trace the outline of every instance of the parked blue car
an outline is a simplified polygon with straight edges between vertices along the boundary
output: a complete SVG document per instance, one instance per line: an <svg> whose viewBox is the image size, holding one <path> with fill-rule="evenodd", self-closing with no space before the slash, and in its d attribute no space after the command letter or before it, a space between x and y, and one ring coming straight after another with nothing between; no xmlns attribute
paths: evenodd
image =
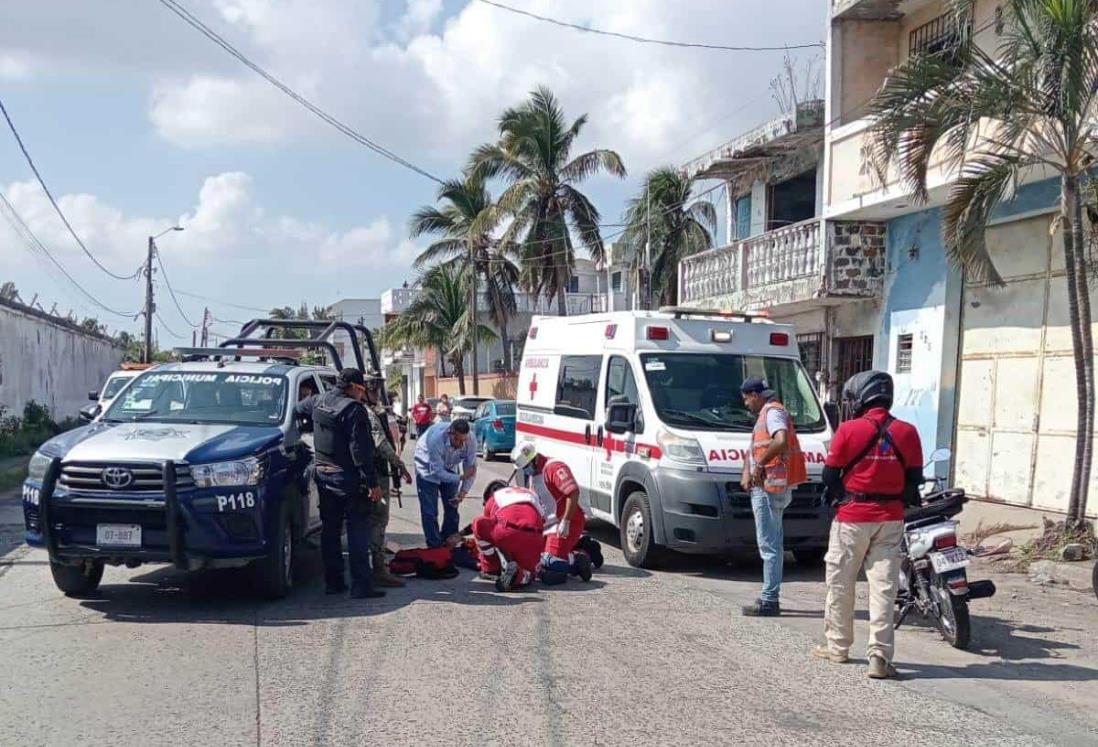
<svg viewBox="0 0 1098 747"><path fill-rule="evenodd" d="M515 426L516 404L514 400L490 400L481 404L475 412L472 419L473 431L483 459L491 459L498 453L510 454L515 445Z"/></svg>

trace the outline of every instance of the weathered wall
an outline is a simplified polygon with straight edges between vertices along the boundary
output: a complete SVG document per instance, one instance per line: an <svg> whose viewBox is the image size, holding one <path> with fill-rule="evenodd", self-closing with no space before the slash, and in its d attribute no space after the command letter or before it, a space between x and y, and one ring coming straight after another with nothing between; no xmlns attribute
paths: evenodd
<svg viewBox="0 0 1098 747"><path fill-rule="evenodd" d="M88 404L88 393L99 389L108 375L117 369L123 358L123 350L104 337L90 335L19 304L0 303L0 403L11 414L20 414L27 401L32 400L48 406L53 417L58 420L76 416L80 407Z"/></svg>
<svg viewBox="0 0 1098 747"><path fill-rule="evenodd" d="M867 103L877 91L889 70L899 61L900 49L899 23L892 21L872 21L848 20L840 22L841 48L838 54L841 66L841 80L838 100L839 110L831 114L843 123L859 119L867 113Z"/></svg>
<svg viewBox="0 0 1098 747"><path fill-rule="evenodd" d="M884 224L860 221L827 222L830 263L828 287L829 294L865 297L871 297L880 292L885 266L885 251L886 229Z"/></svg>

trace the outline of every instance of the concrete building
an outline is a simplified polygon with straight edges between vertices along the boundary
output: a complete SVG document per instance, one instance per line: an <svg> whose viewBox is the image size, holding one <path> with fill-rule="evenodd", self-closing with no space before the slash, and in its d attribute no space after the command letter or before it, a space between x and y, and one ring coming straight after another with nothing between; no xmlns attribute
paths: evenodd
<svg viewBox="0 0 1098 747"><path fill-rule="evenodd" d="M52 417L57 421L76 416L80 408L88 404L88 392L98 391L110 373L118 369L125 351L109 337L88 332L69 320L51 315L14 300L0 300L0 404L8 415L20 415L26 403L32 400L49 408Z"/></svg>
<svg viewBox="0 0 1098 747"><path fill-rule="evenodd" d="M824 180L825 105L821 100L800 103L795 111L752 130L683 167L688 175L701 179L720 179L726 183L726 235L733 238L728 244L684 259L679 268L679 295L681 305L768 313L776 320L796 324L804 364L825 390L871 362L875 309L879 303L884 260L884 227L879 222L860 220L828 221L823 216Z"/></svg>

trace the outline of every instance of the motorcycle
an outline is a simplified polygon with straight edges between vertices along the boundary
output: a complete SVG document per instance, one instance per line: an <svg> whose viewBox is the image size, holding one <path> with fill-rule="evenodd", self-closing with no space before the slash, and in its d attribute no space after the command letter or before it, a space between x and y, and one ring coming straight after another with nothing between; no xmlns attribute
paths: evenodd
<svg viewBox="0 0 1098 747"><path fill-rule="evenodd" d="M970 641L971 630L968 603L973 600L992 597L997 590L991 580L969 582L966 569L973 553L959 544L957 534L958 522L952 518L960 513L968 500L963 489L946 487L944 478L932 478L925 482L932 487L922 496L922 505L905 510L900 589L896 599L898 628L912 611L934 621L942 637L955 648L966 649ZM949 449L939 449L932 454L929 464L948 460L951 456Z"/></svg>

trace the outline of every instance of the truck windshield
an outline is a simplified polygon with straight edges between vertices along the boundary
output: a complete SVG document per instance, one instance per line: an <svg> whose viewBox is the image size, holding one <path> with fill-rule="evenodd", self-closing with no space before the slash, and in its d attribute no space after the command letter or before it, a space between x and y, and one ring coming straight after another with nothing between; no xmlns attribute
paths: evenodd
<svg viewBox="0 0 1098 747"><path fill-rule="evenodd" d="M118 376L109 378L103 390L102 397L108 399L115 397L133 377L125 376Z"/></svg>
<svg viewBox="0 0 1098 747"><path fill-rule="evenodd" d="M641 360L654 406L660 419L668 425L696 430L751 430L756 419L744 404L739 390L745 377L763 376L788 411L797 430L810 432L824 430L825 422L812 385L799 361L794 359L733 354L715 354L697 353L675 354L656 353L642 355Z"/></svg>
<svg viewBox="0 0 1098 747"><path fill-rule="evenodd" d="M282 376L213 372L168 371L147 373L138 378L107 410L103 420L118 422L173 422L268 425L278 424L282 421L286 405L286 379Z"/></svg>

